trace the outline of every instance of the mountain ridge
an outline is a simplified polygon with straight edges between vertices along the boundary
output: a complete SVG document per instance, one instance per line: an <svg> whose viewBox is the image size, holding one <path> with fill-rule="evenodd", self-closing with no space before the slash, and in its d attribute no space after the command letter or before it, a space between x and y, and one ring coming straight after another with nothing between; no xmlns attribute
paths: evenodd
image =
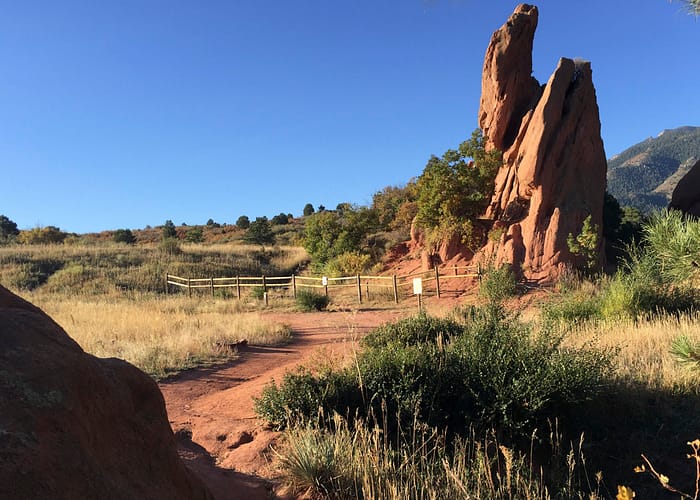
<svg viewBox="0 0 700 500"><path fill-rule="evenodd" d="M682 126L674 129L664 129L655 137L650 137L632 146L608 159L608 190L624 206L632 206L644 212L648 212L668 206L672 192L678 182L700 158L700 127L692 126Z"/></svg>

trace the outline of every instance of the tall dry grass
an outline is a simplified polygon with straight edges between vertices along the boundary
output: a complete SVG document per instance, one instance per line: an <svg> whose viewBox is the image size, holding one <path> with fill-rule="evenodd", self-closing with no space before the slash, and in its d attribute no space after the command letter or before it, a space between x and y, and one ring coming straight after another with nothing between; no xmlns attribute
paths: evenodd
<svg viewBox="0 0 700 500"><path fill-rule="evenodd" d="M144 296L137 300L75 297L68 298L51 294L28 294L26 298L41 308L55 320L88 352L100 357L116 357L126 360L158 379L178 371L200 365L224 361L236 355L228 345L244 339L254 345L275 345L288 341L291 334L289 327L269 320L256 312L245 312L237 301L229 301L179 297L164 297Z"/></svg>
<svg viewBox="0 0 700 500"><path fill-rule="evenodd" d="M567 344L578 346L594 341L601 346L619 349L616 359L616 374L620 379L639 383L652 390L698 394L698 373L689 369L678 361L671 352L671 345L678 336L682 335L694 341L700 341L700 313L695 312L679 316L663 315L641 320L625 319L593 321L571 327L567 340Z"/></svg>

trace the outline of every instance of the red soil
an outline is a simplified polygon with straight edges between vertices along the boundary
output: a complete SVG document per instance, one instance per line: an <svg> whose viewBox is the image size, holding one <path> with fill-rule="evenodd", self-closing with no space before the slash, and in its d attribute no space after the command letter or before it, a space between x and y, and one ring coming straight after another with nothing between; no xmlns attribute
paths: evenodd
<svg viewBox="0 0 700 500"><path fill-rule="evenodd" d="M266 347L248 346L240 352L239 359L217 367L192 370L159 384L164 396L171 425L178 438L180 453L190 469L200 476L219 500L241 498L254 500L270 498L275 485L276 472L271 463L271 448L280 434L266 428L254 413L252 397L260 395L264 386L272 379L281 380L285 372L303 364L312 366L319 363L340 363L352 355L356 347L355 340L381 324L395 320L412 312L405 308L374 311L317 313L309 314L270 314L271 319L290 325L294 333L292 342L282 347Z"/></svg>

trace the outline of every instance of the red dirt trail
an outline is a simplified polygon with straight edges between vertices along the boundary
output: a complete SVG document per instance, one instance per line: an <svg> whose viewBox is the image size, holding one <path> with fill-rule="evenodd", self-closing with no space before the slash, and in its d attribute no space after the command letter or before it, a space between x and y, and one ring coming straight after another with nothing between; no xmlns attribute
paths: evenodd
<svg viewBox="0 0 700 500"><path fill-rule="evenodd" d="M243 498L252 500L271 498L276 472L270 462L270 448L279 434L268 430L254 413L252 397L260 395L263 388L271 379L281 380L285 372L302 364L333 363L352 355L355 348L355 340L377 326L410 314L408 310L390 309L357 312L295 313L274 313L266 316L271 319L289 325L293 332L293 339L289 344L279 347L249 346L242 350L238 359L222 365L188 371L161 383L160 388L164 396L171 425L178 438L180 454L190 468L202 478L218 500Z"/></svg>

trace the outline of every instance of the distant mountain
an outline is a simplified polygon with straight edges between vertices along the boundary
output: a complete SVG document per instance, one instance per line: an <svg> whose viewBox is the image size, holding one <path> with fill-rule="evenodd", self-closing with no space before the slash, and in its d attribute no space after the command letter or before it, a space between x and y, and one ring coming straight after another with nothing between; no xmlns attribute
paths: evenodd
<svg viewBox="0 0 700 500"><path fill-rule="evenodd" d="M668 206L673 190L680 179L700 158L700 127L686 126L670 130L665 130L656 137L647 139L631 147L608 160L607 189L623 206L631 205L645 212Z"/></svg>

